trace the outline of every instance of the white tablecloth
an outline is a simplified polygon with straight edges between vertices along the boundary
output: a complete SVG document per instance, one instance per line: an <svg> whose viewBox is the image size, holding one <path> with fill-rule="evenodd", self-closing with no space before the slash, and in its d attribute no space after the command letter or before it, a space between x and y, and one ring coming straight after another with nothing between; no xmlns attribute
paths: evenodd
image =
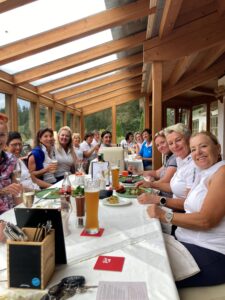
<svg viewBox="0 0 225 300"><path fill-rule="evenodd" d="M69 227L71 234L65 238L68 263L67 265L58 266L49 286L59 282L63 277L71 275L81 275L85 276L87 285L98 285L98 281L142 281L146 282L148 291L149 299L160 300L175 300L179 298L170 267L165 247L160 224L158 220L154 219L149 219L146 214L146 207L138 204L136 199L132 199L132 204L127 206L113 207L105 206L100 199L99 216L100 227L105 228L102 237L80 237L81 229L76 227L75 206L74 198L70 198L74 210L70 216ZM93 269L98 256L106 253L113 256L122 256L126 258L122 272L99 271ZM69 299L95 299L96 295L97 289L92 289L84 294L77 295ZM5 246L1 245L0 251L0 269L6 265L6 256ZM14 219L13 211L6 213L1 217L7 219ZM0 273L0 279L6 279L6 270L2 270ZM5 290L6 283L0 283L0 292Z"/></svg>

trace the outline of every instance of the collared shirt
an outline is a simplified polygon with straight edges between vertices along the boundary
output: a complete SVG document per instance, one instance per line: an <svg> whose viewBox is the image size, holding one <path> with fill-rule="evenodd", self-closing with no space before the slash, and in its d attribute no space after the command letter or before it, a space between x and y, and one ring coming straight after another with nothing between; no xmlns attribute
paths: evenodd
<svg viewBox="0 0 225 300"><path fill-rule="evenodd" d="M139 155L143 157L144 158L152 158L152 142L148 145L146 141L142 144L142 145L141 149L139 153ZM143 160L143 162L144 170L147 166L151 166L152 164L153 163L149 160Z"/></svg>
<svg viewBox="0 0 225 300"><path fill-rule="evenodd" d="M196 174L196 167L192 159L191 154L189 154L186 158L182 159L178 157L176 158L177 164L177 170L173 176L170 182L170 185L173 193L173 197L176 198L186 198L187 190L191 188L194 182Z"/></svg>
<svg viewBox="0 0 225 300"><path fill-rule="evenodd" d="M13 154L2 151L1 153L0 160L0 189L2 189L12 183L12 175L17 159ZM6 195L0 195L0 214L10 209L14 206L13 196L10 194Z"/></svg>

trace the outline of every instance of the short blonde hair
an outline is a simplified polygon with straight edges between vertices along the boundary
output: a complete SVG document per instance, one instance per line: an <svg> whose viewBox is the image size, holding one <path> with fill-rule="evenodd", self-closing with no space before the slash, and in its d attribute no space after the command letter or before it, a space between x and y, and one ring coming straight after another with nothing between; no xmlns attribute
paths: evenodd
<svg viewBox="0 0 225 300"><path fill-rule="evenodd" d="M80 134L78 133L74 133L73 132L72 139L77 138L79 138L81 140Z"/></svg>
<svg viewBox="0 0 225 300"><path fill-rule="evenodd" d="M189 139L191 135L191 131L187 126L182 123L179 123L172 125L164 129L164 132L165 136L166 136L171 133L174 132L179 133L184 136L188 139Z"/></svg>

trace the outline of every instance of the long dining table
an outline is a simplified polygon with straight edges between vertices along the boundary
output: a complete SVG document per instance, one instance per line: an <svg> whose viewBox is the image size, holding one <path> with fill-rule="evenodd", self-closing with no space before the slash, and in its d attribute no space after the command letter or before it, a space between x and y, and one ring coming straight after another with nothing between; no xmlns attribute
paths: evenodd
<svg viewBox="0 0 225 300"><path fill-rule="evenodd" d="M100 282L127 282L131 283L138 282L144 282L147 288L147 292L149 300L178 300L179 296L175 285L166 250L160 223L157 219L152 219L147 216L146 211L146 206L139 204L136 198L120 198L125 200L125 205L113 206L104 205L104 200L99 200L99 221L100 227L105 229L101 237L93 237L81 236L82 228L77 227L75 198L71 197L72 211L69 218L69 233L65 238L67 261L67 265L58 265L52 278L49 283L47 288L59 282L62 278L72 275L83 275L86 280L86 284L90 286L98 286ZM125 257L124 264L122 272L95 270L94 268L97 258L101 255ZM6 244L0 244L0 295L9 293L7 288L6 249ZM85 300L96 299L97 292L97 288L93 288L84 293L75 295L69 299L78 299ZM15 223L14 209L1 215L1 219L8 220ZM27 299L38 299L37 291L33 292L24 289L23 295L27 293ZM74 181L74 174L70 177L72 184ZM11 294L15 289L10 289ZM60 181L56 186L60 186Z"/></svg>

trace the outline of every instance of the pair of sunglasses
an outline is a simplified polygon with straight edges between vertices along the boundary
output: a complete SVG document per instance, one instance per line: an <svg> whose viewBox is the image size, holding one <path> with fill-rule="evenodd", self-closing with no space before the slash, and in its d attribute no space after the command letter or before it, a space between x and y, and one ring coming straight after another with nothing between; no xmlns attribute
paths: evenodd
<svg viewBox="0 0 225 300"><path fill-rule="evenodd" d="M49 288L48 293L44 295L41 299L42 300L64 300L69 298L76 294L82 293L86 292L89 288L97 288L97 286L85 286L85 278L82 276L71 276L63 278L58 284L57 284Z"/></svg>

